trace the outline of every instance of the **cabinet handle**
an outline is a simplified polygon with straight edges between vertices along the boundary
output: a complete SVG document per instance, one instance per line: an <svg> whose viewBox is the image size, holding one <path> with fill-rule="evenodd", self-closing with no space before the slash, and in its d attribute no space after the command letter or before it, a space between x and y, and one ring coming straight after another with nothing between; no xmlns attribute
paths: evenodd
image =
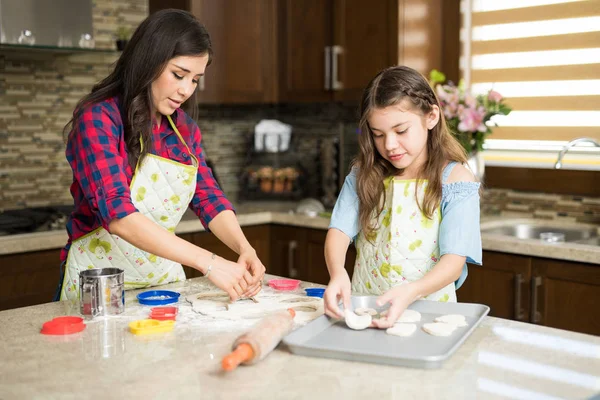
<svg viewBox="0 0 600 400"><path fill-rule="evenodd" d="M330 84L331 80L331 46L325 46L324 53L325 51L324 79L325 77L324 86L325 90L330 90L331 88Z"/></svg>
<svg viewBox="0 0 600 400"><path fill-rule="evenodd" d="M531 309L530 322L535 324L541 322L541 315L537 309L538 301L538 294L537 290L539 286L541 286L542 282L542 278L538 276L532 278L531 285Z"/></svg>
<svg viewBox="0 0 600 400"><path fill-rule="evenodd" d="M291 278L296 278L298 274L297 270L294 265L294 259L295 251L298 245L297 241L293 240L288 242L288 276Z"/></svg>
<svg viewBox="0 0 600 400"><path fill-rule="evenodd" d="M514 282L515 287L514 288L515 297L514 302L515 306L514 312L516 320L521 321L524 319L524 312L521 306L522 290L522 285L524 281L522 274L516 274Z"/></svg>
<svg viewBox="0 0 600 400"><path fill-rule="evenodd" d="M340 81L338 81L338 69L339 65L338 60L338 55L343 54L344 52L343 47L335 44L332 48L332 72L333 76L332 83L332 90L339 90L343 89L343 83Z"/></svg>
<svg viewBox="0 0 600 400"><path fill-rule="evenodd" d="M205 77L203 74L199 79L199 83L198 88L199 86L199 91L204 91L205 89Z"/></svg>

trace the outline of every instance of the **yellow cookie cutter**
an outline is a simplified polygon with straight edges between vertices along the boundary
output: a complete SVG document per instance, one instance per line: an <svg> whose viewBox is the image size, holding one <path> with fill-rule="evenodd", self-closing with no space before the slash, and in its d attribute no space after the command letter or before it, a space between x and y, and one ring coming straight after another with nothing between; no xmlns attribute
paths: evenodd
<svg viewBox="0 0 600 400"><path fill-rule="evenodd" d="M140 335L159 333L172 331L174 327L175 321L171 320L165 320L163 321L148 319L144 320L137 320L129 323L130 330L133 334Z"/></svg>

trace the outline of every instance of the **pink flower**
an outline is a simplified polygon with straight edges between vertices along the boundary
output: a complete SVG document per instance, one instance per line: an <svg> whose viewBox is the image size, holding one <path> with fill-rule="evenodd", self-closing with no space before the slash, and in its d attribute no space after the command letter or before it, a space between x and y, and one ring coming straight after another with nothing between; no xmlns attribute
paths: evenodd
<svg viewBox="0 0 600 400"><path fill-rule="evenodd" d="M460 116L460 122L458 125L458 129L462 132L473 132L477 131L482 132L486 132L487 128L483 121L486 112L484 107L477 108L465 108L463 112Z"/></svg>
<svg viewBox="0 0 600 400"><path fill-rule="evenodd" d="M490 90L488 94L488 99L489 101L497 103L501 101L503 98L501 94L493 90Z"/></svg>

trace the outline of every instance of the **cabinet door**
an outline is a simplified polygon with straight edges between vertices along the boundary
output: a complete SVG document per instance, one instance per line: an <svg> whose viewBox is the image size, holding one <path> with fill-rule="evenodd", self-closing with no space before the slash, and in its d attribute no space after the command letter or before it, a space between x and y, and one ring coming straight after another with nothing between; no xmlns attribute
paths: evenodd
<svg viewBox="0 0 600 400"><path fill-rule="evenodd" d="M0 310L36 305L52 301L60 280L60 249L49 250L0 256L0 300Z"/></svg>
<svg viewBox="0 0 600 400"><path fill-rule="evenodd" d="M219 256L234 262L239 258L238 254L232 250L223 243L213 234L209 232L197 232L197 233L181 235L179 236L185 239L196 245L214 253ZM270 256L269 251L269 225L260 225L256 226L243 227L243 231L250 245L255 249L260 260L268 269L269 260ZM198 277L203 276L201 272L190 267L184 266L184 270L187 278Z"/></svg>
<svg viewBox="0 0 600 400"><path fill-rule="evenodd" d="M276 77L276 0L190 0L191 11L206 27L211 37L214 53L211 65L207 67L205 76L199 85L199 103L254 103L275 101Z"/></svg>
<svg viewBox="0 0 600 400"><path fill-rule="evenodd" d="M595 335L600 335L600 270L600 266L559 260L534 258L531 285L531 307L532 315L531 322L561 329L565 329Z"/></svg>
<svg viewBox="0 0 600 400"><path fill-rule="evenodd" d="M332 43L333 25L331 0L280 0L279 5L279 57L280 61L279 74L279 97L281 101L321 102L331 100L331 93L327 86L330 84L330 59L326 57L326 51Z"/></svg>
<svg viewBox="0 0 600 400"><path fill-rule="evenodd" d="M327 267L324 254L325 248L325 242L327 231L320 229L307 229L306 259L306 264L308 281L325 285L329 283L330 277ZM346 254L345 268L350 278L352 277L356 255L356 250L353 244L350 244Z"/></svg>
<svg viewBox="0 0 600 400"><path fill-rule="evenodd" d="M270 265L268 269L269 273L289 278L304 280L308 280L308 272L306 266L306 233L308 231L304 228L276 225L272 225L271 230L271 252Z"/></svg>
<svg viewBox="0 0 600 400"><path fill-rule="evenodd" d="M327 232L326 230L313 229L307 229L306 259L307 281L322 284L327 284L329 281L329 275L324 255L325 244L325 240Z"/></svg>
<svg viewBox="0 0 600 400"><path fill-rule="evenodd" d="M383 0L367 2L363 0L334 0L334 44L332 58L332 77L335 100L343 100L356 101L360 100L362 92L368 83L381 69L398 64L398 21L399 17L398 0Z"/></svg>
<svg viewBox="0 0 600 400"><path fill-rule="evenodd" d="M469 265L469 274L464 284L457 292L458 301L463 302L484 304L490 306L490 316L523 321L529 321L529 291L528 286L531 276L531 258L512 254L483 251L483 266Z"/></svg>

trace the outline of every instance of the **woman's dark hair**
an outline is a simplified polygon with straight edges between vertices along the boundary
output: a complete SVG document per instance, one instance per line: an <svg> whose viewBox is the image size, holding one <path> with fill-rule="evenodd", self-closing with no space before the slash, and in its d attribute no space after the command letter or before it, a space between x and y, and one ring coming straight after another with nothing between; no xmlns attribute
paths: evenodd
<svg viewBox="0 0 600 400"><path fill-rule="evenodd" d="M124 128L124 135L129 157L129 162L132 167L147 154L149 146L145 146L142 151L139 139L140 134L144 143L150 143L152 128L152 106L151 83L159 77L171 59L180 56L198 56L209 55L209 65L213 54L209 35L204 26L190 13L182 10L167 9L151 14L138 26L117 62L112 73L93 87L91 93L79 101L73 113L73 117L65 127L65 131L69 131L86 106L117 96ZM186 102L186 108L194 119L197 110L196 91Z"/></svg>

